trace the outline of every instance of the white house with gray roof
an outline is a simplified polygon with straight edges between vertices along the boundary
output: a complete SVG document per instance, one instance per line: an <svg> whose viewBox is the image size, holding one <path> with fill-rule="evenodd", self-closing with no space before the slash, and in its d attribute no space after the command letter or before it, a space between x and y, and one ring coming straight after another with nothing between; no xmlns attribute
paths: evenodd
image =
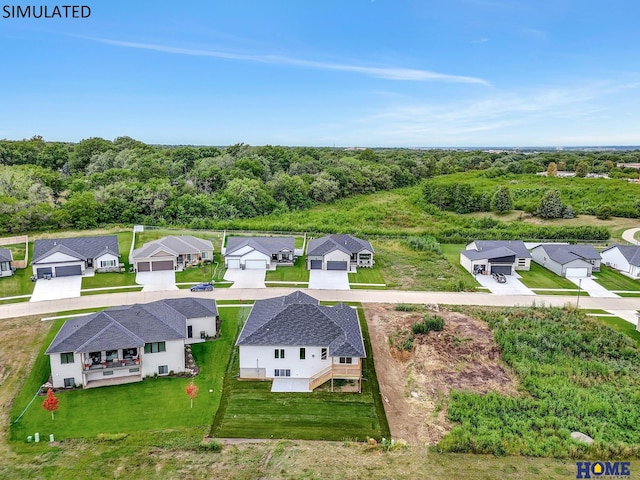
<svg viewBox="0 0 640 480"><path fill-rule="evenodd" d="M334 306L321 306L318 300L300 291L288 295L255 302L236 343L239 348L240 379L274 380L272 391L310 391L328 381L335 379L346 379L360 382L362 373L362 360L366 355L357 310L341 303Z"/></svg>
<svg viewBox="0 0 640 480"><path fill-rule="evenodd" d="M309 240L307 251L307 269L312 270L345 270L349 271L360 267L371 268L374 264L374 249L368 241L346 234L333 234L316 239Z"/></svg>
<svg viewBox="0 0 640 480"><path fill-rule="evenodd" d="M460 263L466 270L475 275L480 274L487 274L500 273L506 275L512 275L517 270L523 270L527 271L530 269L531 255L522 241L516 240L477 240L467 245L465 250L461 251L460 256Z"/></svg>
<svg viewBox="0 0 640 480"><path fill-rule="evenodd" d="M46 352L50 359L52 382L55 388L82 386L86 388L140 381L146 376L163 375L185 371L185 344L205 341L207 337L216 336L219 319L215 300L195 298L163 299L149 304L139 304L109 308L104 311L67 320L56 336Z"/></svg>
<svg viewBox="0 0 640 480"><path fill-rule="evenodd" d="M141 247L133 251L132 257L130 260L133 265L136 272L144 272L178 270L190 265L197 264L202 261L213 261L213 245L211 241L187 235L180 236L169 236L153 241L146 243Z"/></svg>
<svg viewBox="0 0 640 480"><path fill-rule="evenodd" d="M4 277L13 275L13 264L12 266L13 258L12 253L10 249L0 248L0 277Z"/></svg>
<svg viewBox="0 0 640 480"><path fill-rule="evenodd" d="M640 278L640 246L636 245L614 245L600 252L602 260L606 265L618 270L634 278Z"/></svg>
<svg viewBox="0 0 640 480"><path fill-rule="evenodd" d="M57 277L80 275L84 275L87 269L92 269L99 272L119 271L119 256L118 240L116 235L104 236L50 239L35 240L32 264L33 273L38 279L46 276Z"/></svg>
<svg viewBox="0 0 640 480"><path fill-rule="evenodd" d="M228 237L224 253L225 267L231 269L275 269L277 265L293 265L295 260L294 249L294 237Z"/></svg>
<svg viewBox="0 0 640 480"><path fill-rule="evenodd" d="M587 277L591 276L593 271L600 271L601 256L592 245L545 244L541 244L531 249L531 254L534 261L562 277Z"/></svg>

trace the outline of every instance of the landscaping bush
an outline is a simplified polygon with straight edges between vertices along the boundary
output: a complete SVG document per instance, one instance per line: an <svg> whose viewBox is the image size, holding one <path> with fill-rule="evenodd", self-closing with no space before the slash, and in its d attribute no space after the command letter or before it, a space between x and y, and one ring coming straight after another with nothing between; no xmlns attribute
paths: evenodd
<svg viewBox="0 0 640 480"><path fill-rule="evenodd" d="M421 237L410 237L405 240L405 243L412 249L418 251L428 251L436 253L441 253L440 245L434 237L430 236L425 236Z"/></svg>
<svg viewBox="0 0 640 480"><path fill-rule="evenodd" d="M425 315L423 320L424 321L412 324L412 332L417 335L418 334L427 334L432 331L442 331L444 328L444 319L440 317L433 315Z"/></svg>

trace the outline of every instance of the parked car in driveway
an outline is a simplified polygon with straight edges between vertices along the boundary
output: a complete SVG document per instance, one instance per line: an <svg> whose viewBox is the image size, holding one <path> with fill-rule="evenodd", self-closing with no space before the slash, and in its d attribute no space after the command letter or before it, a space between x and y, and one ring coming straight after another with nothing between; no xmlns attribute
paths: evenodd
<svg viewBox="0 0 640 480"><path fill-rule="evenodd" d="M493 278L499 283L506 283L507 281L506 277L504 274L500 273L493 273Z"/></svg>
<svg viewBox="0 0 640 480"><path fill-rule="evenodd" d="M212 283L208 282L204 282L206 283L202 283L192 286L189 290L193 292L202 291L213 291L214 288Z"/></svg>

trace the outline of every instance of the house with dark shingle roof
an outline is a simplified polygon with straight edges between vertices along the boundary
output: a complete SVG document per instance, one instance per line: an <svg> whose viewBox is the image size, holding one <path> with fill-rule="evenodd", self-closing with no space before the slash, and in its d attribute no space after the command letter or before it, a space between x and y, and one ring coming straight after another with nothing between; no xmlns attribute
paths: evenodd
<svg viewBox="0 0 640 480"><path fill-rule="evenodd" d="M368 241L346 234L334 234L323 237L310 240L307 249L307 269L312 270L350 270L361 267L371 268L374 264L374 249Z"/></svg>
<svg viewBox="0 0 640 480"><path fill-rule="evenodd" d="M13 258L12 253L10 249L0 248L0 277L10 276L13 275L13 264L12 266Z"/></svg>
<svg viewBox="0 0 640 480"><path fill-rule="evenodd" d="M328 381L335 379L355 380L360 384L362 372L362 360L366 355L357 310L341 303L334 306L321 306L318 300L300 291L288 295L255 302L236 343L239 348L240 379L273 379L273 391L310 391ZM286 387L278 389L278 384Z"/></svg>
<svg viewBox="0 0 640 480"><path fill-rule="evenodd" d="M141 381L144 377L185 371L185 345L205 341L207 337L215 336L219 329L219 318L215 300L195 298L163 299L152 303L113 307L100 312L69 319L64 324L46 351L50 361L53 386L59 388L81 385L85 388Z"/></svg>
<svg viewBox="0 0 640 480"><path fill-rule="evenodd" d="M202 239L188 235L182 235L180 236L168 236L146 243L141 247L133 251L131 261L136 272L165 271L169 271L180 270L186 266L197 264L202 261L213 261L213 245L211 241Z"/></svg>
<svg viewBox="0 0 640 480"><path fill-rule="evenodd" d="M592 245L545 244L541 244L531 249L531 254L534 261L562 277L586 277L591 276L592 272L600 270L601 257Z"/></svg>
<svg viewBox="0 0 640 480"><path fill-rule="evenodd" d="M225 263L225 267L231 269L275 269L277 265L293 265L295 260L294 237L228 237L224 253Z"/></svg>
<svg viewBox="0 0 640 480"><path fill-rule="evenodd" d="M461 251L460 256L460 264L468 271L473 274L487 274L500 273L506 275L511 275L517 270L523 270L528 271L530 267L531 255L522 241L518 240L477 240L467 245L465 250Z"/></svg>
<svg viewBox="0 0 640 480"><path fill-rule="evenodd" d="M31 263L34 275L38 278L42 278L46 275L56 277L79 275L84 275L86 269L93 269L100 272L119 271L119 256L118 240L116 235L104 236L50 239L35 240L34 245L33 259Z"/></svg>
<svg viewBox="0 0 640 480"><path fill-rule="evenodd" d="M640 278L640 245L614 245L600 252L602 260L606 265L618 270L634 278Z"/></svg>

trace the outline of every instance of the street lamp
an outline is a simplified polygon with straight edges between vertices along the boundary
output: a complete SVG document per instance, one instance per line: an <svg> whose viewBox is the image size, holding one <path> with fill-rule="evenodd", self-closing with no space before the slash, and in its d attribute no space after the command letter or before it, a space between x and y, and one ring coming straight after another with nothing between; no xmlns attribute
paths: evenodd
<svg viewBox="0 0 640 480"><path fill-rule="evenodd" d="M579 303L581 287L581 279L582 281L581 277L579 280L578 287L578 291L576 303L576 308L579 308Z"/></svg>

